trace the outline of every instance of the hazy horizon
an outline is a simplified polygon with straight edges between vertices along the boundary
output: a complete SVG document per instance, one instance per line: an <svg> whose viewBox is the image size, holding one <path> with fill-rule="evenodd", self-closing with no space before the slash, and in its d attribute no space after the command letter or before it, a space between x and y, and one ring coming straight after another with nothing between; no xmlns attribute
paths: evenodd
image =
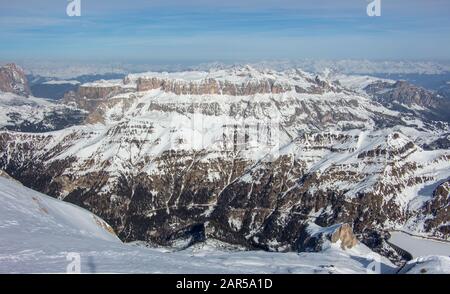
<svg viewBox="0 0 450 294"><path fill-rule="evenodd" d="M136 1L132 3L115 0L81 1L81 16L70 17L65 13L68 1L50 0L33 1L18 0L14 2L0 0L0 38L5 41L0 44L0 60L46 59L53 60L117 60L121 62L140 61L159 63L196 63L216 61L229 61L233 62L286 59L355 59L384 60L450 60L450 20L448 16L450 2L443 0L422 1L416 0L381 1L381 17L368 17L366 10L369 0L350 0L343 2L324 0L314 2L287 0L250 0L244 1L230 0L225 3L202 0Z"/></svg>

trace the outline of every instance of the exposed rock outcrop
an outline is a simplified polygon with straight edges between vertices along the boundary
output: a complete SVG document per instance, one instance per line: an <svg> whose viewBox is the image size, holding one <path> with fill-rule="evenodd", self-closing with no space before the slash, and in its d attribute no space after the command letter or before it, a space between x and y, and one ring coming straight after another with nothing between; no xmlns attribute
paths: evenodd
<svg viewBox="0 0 450 294"><path fill-rule="evenodd" d="M343 224L334 231L331 235L330 239L332 243L335 243L340 242L340 245L342 249L350 249L358 244L358 241L356 237L353 233L351 226L348 224Z"/></svg>
<svg viewBox="0 0 450 294"><path fill-rule="evenodd" d="M240 96L260 94L275 94L287 92L292 90L290 85L277 84L274 80L268 79L251 83L239 84L241 83L236 84L226 81L218 81L214 79L207 79L197 83L189 82L183 82L171 80L164 80L156 78L139 78L137 81L137 91L144 91L161 88L163 91L173 93L177 95L223 95Z"/></svg>
<svg viewBox="0 0 450 294"><path fill-rule="evenodd" d="M448 239L450 236L450 178L437 186L433 192L433 198L427 202L424 208L424 214L429 216L425 223L426 231L437 227L442 234L444 239Z"/></svg>
<svg viewBox="0 0 450 294"><path fill-rule="evenodd" d="M354 234L351 226L347 223L339 224L321 228L314 224L309 223L306 229L303 233L303 236L299 240L299 249L302 251L319 252L325 249L330 245L330 243L334 244L338 243L343 250L350 249L360 243ZM312 229L309 227L313 227Z"/></svg>
<svg viewBox="0 0 450 294"><path fill-rule="evenodd" d="M161 89L166 92L173 93L177 95L218 95L245 96L259 94L278 94L293 91L301 93L321 94L327 92L341 92L342 89L323 80L318 77L314 79L304 78L310 85L303 87L295 85L295 86L269 78L243 82L235 82L218 80L213 78L207 78L203 80L193 82L180 80L163 79L155 77L139 77L136 82L138 91L145 91L157 89Z"/></svg>
<svg viewBox="0 0 450 294"><path fill-rule="evenodd" d="M18 95L28 97L31 93L28 83L27 79L23 70L15 64L11 63L0 67L0 91L14 93Z"/></svg>

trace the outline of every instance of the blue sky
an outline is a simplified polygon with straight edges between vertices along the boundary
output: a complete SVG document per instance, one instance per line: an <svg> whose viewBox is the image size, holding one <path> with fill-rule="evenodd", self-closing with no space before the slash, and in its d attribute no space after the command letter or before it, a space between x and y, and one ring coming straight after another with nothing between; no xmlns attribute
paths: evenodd
<svg viewBox="0 0 450 294"><path fill-rule="evenodd" d="M450 59L450 0L382 0L382 16L371 18L366 15L367 0L317 0L313 1L293 0L164 0L120 0L82 0L81 17L67 17L66 12L67 0L0 0L0 60L37 59L143 61L150 62L179 61L230 61L272 59L331 59L354 58L381 59Z"/></svg>

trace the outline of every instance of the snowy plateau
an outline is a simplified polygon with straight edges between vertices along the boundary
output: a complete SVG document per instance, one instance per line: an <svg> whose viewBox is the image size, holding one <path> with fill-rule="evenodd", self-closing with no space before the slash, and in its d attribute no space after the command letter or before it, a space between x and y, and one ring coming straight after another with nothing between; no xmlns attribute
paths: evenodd
<svg viewBox="0 0 450 294"><path fill-rule="evenodd" d="M71 78L70 83L79 85L56 101L33 97L22 70L10 64L2 69L4 78L0 83L0 199L0 273L66 273L71 253L79 255L81 272L111 273L365 273L369 272L390 273L450 273L450 97L405 82L326 70L316 74L297 69L259 69L249 66L178 72L149 72L126 75L124 79L104 80L79 84Z"/></svg>

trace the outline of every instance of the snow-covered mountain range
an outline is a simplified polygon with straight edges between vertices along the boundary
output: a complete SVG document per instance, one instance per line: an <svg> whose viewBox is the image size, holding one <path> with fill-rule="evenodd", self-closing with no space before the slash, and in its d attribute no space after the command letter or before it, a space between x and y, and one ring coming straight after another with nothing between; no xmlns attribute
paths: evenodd
<svg viewBox="0 0 450 294"><path fill-rule="evenodd" d="M341 223L348 223L359 240L374 250L398 262L402 257L386 243L390 230L403 230L419 235L448 240L450 229L449 195L450 160L448 99L435 93L407 83L362 76L353 76L328 72L316 75L298 69L282 71L256 69L247 66L222 69L169 73L153 72L127 75L124 79L99 81L80 85L76 91L67 93L61 102L52 102L5 93L0 94L1 131L0 136L0 167L26 186L88 209L109 223L122 241L143 241L154 244L184 248L206 240L218 240L252 249L271 251L321 251L323 247L312 231L315 226L328 227ZM48 119L45 113L56 113L57 119ZM13 113L20 113L22 117L11 119Z"/></svg>

